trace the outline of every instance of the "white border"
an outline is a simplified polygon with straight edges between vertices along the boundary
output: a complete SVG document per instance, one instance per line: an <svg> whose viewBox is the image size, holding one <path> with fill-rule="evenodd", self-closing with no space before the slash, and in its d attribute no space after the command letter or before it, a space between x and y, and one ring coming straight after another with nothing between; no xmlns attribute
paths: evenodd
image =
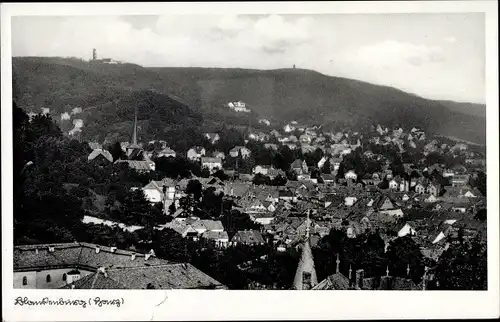
<svg viewBox="0 0 500 322"><path fill-rule="evenodd" d="M214 3L105 3L83 4L57 3L1 4L1 52L2 144L1 148L2 164L2 258L2 296L5 320L69 321L86 320L137 320L142 319L180 320L303 319L346 319L445 318L475 318L498 317L500 313L499 282L499 220L498 145L498 5L496 1L464 1L392 2L270 2ZM488 201L488 272L489 290L474 292L412 292L354 291L328 292L286 291L146 291L58 291L30 290L24 291L12 289L12 215L12 130L11 117L12 87L11 79L10 16L19 15L114 15L200 14L229 13L256 14L271 13L292 14L335 13L339 14L380 13L417 13L446 12L484 12L486 20L486 54ZM73 298L88 298L93 296L124 298L125 304L120 308L53 308L13 307L14 298L21 295L34 298L63 296Z"/></svg>

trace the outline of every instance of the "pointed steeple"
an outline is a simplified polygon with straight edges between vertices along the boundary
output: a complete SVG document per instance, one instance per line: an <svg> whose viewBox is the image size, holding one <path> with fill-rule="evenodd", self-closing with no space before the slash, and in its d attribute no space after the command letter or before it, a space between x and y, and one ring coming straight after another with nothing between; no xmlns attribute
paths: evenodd
<svg viewBox="0 0 500 322"><path fill-rule="evenodd" d="M340 271L339 266L340 264L339 255L337 252L336 267L336 273L339 273Z"/></svg>
<svg viewBox="0 0 500 322"><path fill-rule="evenodd" d="M389 268L387 265L386 271L386 275L388 278L389 274Z"/></svg>
<svg viewBox="0 0 500 322"><path fill-rule="evenodd" d="M137 144L137 106L135 109L134 123L133 128L132 141L132 145L136 146Z"/></svg>
<svg viewBox="0 0 500 322"><path fill-rule="evenodd" d="M352 276L352 269L350 264L349 269L349 282L351 280Z"/></svg>
<svg viewBox="0 0 500 322"><path fill-rule="evenodd" d="M319 283L318 282L316 273L315 269L314 260L310 244L309 237L310 224L309 217L309 212L307 213L306 232L306 237L302 247L302 251L301 256L294 279L293 288L297 290L309 290Z"/></svg>
<svg viewBox="0 0 500 322"><path fill-rule="evenodd" d="M410 266L408 262L407 269L407 274L409 277L410 273Z"/></svg>

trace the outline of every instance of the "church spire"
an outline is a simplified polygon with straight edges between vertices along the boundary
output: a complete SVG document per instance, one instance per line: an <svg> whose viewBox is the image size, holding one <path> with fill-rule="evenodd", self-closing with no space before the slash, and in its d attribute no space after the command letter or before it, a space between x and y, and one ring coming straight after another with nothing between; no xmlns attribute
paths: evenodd
<svg viewBox="0 0 500 322"><path fill-rule="evenodd" d="M339 273L340 271L339 266L340 264L339 255L337 252L336 267L336 273Z"/></svg>
<svg viewBox="0 0 500 322"><path fill-rule="evenodd" d="M137 144L137 106L135 109L134 123L133 127L132 142L132 143L135 147Z"/></svg>
<svg viewBox="0 0 500 322"><path fill-rule="evenodd" d="M315 269L314 260L310 244L309 237L310 224L309 217L309 212L307 213L306 232L306 238L303 244L301 256L294 279L293 288L297 290L308 290L312 288L318 284L317 276Z"/></svg>

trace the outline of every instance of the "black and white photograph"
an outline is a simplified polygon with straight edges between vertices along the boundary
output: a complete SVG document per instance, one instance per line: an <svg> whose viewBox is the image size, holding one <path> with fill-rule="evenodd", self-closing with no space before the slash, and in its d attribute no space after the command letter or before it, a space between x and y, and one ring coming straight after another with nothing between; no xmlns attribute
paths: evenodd
<svg viewBox="0 0 500 322"><path fill-rule="evenodd" d="M6 58L2 40L2 60L9 59L9 97L2 97L2 123L11 122L11 144L5 147L2 133L2 173L9 171L10 213L3 213L2 236L12 226L9 279L12 294L32 290L48 290L69 296L85 290L101 295L103 290L222 290L205 294L206 298L229 291L428 291L457 291L498 292L498 259L498 231L498 197L498 165L498 128L487 128L489 114L498 117L498 91L495 106L488 102L487 34L485 11L342 13L277 12L193 13L158 12L127 14L113 13L20 15L10 16L10 52ZM10 149L10 168L4 168L4 149ZM497 257L487 256L492 246ZM4 218L12 217L6 228Z"/></svg>

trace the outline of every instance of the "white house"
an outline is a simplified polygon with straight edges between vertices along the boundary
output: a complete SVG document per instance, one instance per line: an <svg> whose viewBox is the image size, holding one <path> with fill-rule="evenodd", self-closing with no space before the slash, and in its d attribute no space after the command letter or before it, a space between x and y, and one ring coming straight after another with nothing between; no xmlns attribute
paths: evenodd
<svg viewBox="0 0 500 322"><path fill-rule="evenodd" d="M249 149L243 146L235 146L234 148L229 151L231 152L229 152L232 157L238 157L239 153L241 155L243 159L247 158L250 156L251 152Z"/></svg>
<svg viewBox="0 0 500 322"><path fill-rule="evenodd" d="M284 132L289 133L295 131L295 127L294 126L290 124L286 124L283 128Z"/></svg>
<svg viewBox="0 0 500 322"><path fill-rule="evenodd" d="M206 168L211 172L218 169L222 169L222 159L218 158L210 157L201 157L201 164L202 168Z"/></svg>
<svg viewBox="0 0 500 322"><path fill-rule="evenodd" d="M198 146L196 146L188 150L187 155L187 159L195 161L193 160L199 161L203 155L204 157L206 153L206 152L205 148Z"/></svg>
<svg viewBox="0 0 500 322"><path fill-rule="evenodd" d="M398 233L398 237L402 237L408 235L412 236L417 234L416 230L408 223L406 223L405 226L400 229Z"/></svg>
<svg viewBox="0 0 500 322"><path fill-rule="evenodd" d="M146 199L152 203L156 203L166 201L171 201L170 204L175 198L176 186L174 180L167 178L160 181L152 181L142 188Z"/></svg>
<svg viewBox="0 0 500 322"><path fill-rule="evenodd" d="M161 151L157 153L157 156L158 158L163 157L176 157L176 152L168 147L163 148Z"/></svg>
<svg viewBox="0 0 500 322"><path fill-rule="evenodd" d="M357 175L354 170L350 170L345 173L344 178L347 180L355 180L353 181L357 180Z"/></svg>
<svg viewBox="0 0 500 322"><path fill-rule="evenodd" d="M255 174L259 174L259 173L263 175L268 175L270 169L271 171L272 167L271 165L258 165L254 167L252 171L254 175Z"/></svg>
<svg viewBox="0 0 500 322"><path fill-rule="evenodd" d="M270 124L271 124L269 120L265 119L259 119L259 124L264 124L268 126L270 126Z"/></svg>
<svg viewBox="0 0 500 322"><path fill-rule="evenodd" d="M357 200L357 198L352 196L347 196L349 197L345 197L344 202L345 205L347 206L351 206L355 204Z"/></svg>

